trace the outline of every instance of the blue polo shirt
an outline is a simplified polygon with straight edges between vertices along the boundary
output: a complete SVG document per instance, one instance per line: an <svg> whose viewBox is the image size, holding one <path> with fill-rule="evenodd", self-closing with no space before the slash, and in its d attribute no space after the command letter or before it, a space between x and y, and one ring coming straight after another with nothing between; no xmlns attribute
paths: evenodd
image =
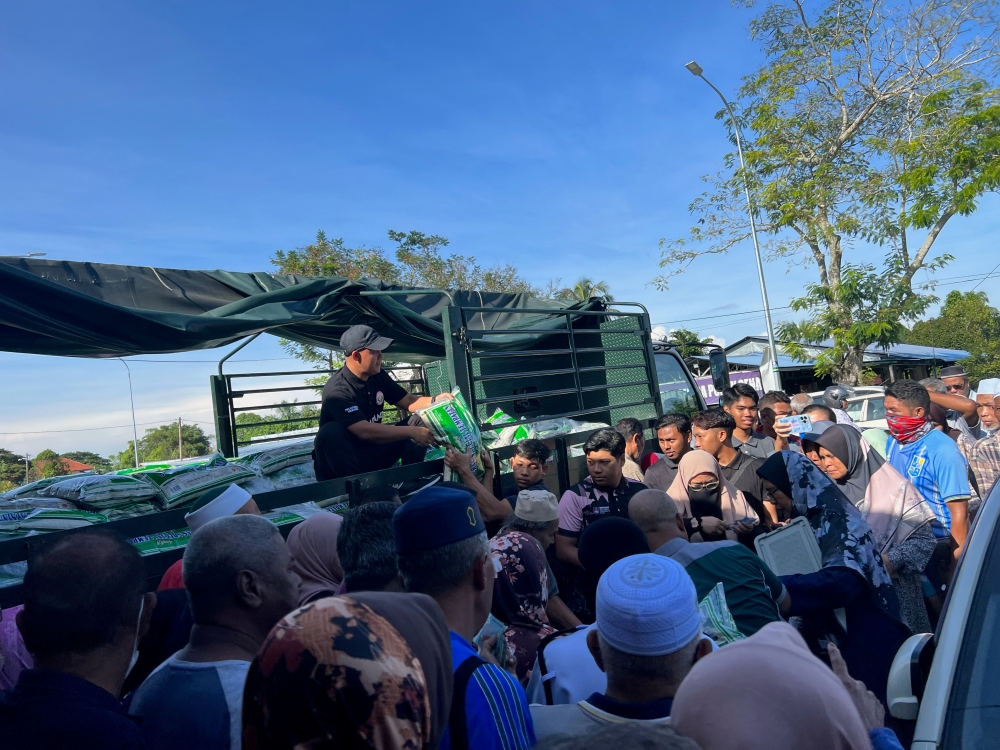
<svg viewBox="0 0 1000 750"><path fill-rule="evenodd" d="M517 680L504 670L493 664L484 664L474 671L468 683L465 700L468 735L468 747L472 750L529 750L535 743L534 729L525 693ZM450 639L454 672L467 658L478 654L462 636L450 631ZM445 732L440 744L440 750L450 750L452 746L449 727Z"/></svg>
<svg viewBox="0 0 1000 750"><path fill-rule="evenodd" d="M968 477L968 466L955 441L941 431L935 429L913 443L901 444L890 436L886 446L886 457L890 464L913 484L932 509L944 529L950 531L951 517L947 504L951 502L970 499L971 493Z"/></svg>

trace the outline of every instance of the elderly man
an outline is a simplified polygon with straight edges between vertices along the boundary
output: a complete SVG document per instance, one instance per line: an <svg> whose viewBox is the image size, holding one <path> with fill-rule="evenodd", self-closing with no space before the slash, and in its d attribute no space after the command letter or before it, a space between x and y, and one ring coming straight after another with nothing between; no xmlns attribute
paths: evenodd
<svg viewBox="0 0 1000 750"><path fill-rule="evenodd" d="M184 577L194 621L188 645L165 661L136 691L129 712L140 719L146 747L152 750L175 750L179 748L228 747L234 750L241 748L243 688L250 664L274 624L297 606L299 579L292 570L292 559L278 529L266 519L251 515L236 515L217 519L196 530L184 552Z"/></svg>
<svg viewBox="0 0 1000 750"><path fill-rule="evenodd" d="M524 691L517 680L493 661L485 648L477 654L472 642L490 615L496 570L490 551L483 521L473 494L463 489L432 486L418 492L396 511L393 518L393 531L399 569L405 591L427 594L436 600L443 612L449 627L455 680L450 725L440 744L441 750L449 750L454 747L488 750L528 750L536 741Z"/></svg>
<svg viewBox="0 0 1000 750"><path fill-rule="evenodd" d="M574 704L531 707L538 738L560 735L586 735L605 725L635 722L647 725L668 723L675 691L696 661L713 651L712 643L703 637L695 587L681 565L659 555L642 554L624 558L607 569L599 581L596 603L596 628L587 633L587 644L595 662L607 676L606 689Z"/></svg>
<svg viewBox="0 0 1000 750"><path fill-rule="evenodd" d="M937 376L943 381L948 393L966 398L975 400L977 393L971 389L970 380L964 367L960 365L953 365L941 369Z"/></svg>
<svg viewBox="0 0 1000 750"><path fill-rule="evenodd" d="M699 600L704 599L719 583L723 584L727 604L739 630L744 636L751 636L768 623L780 621L791 609L791 600L785 587L761 559L742 545L733 541L690 543L680 514L674 501L665 493L655 490L647 490L637 494L630 505L630 517L646 535L651 550L674 560L682 565L695 584Z"/></svg>
<svg viewBox="0 0 1000 750"><path fill-rule="evenodd" d="M950 391L941 378L926 378L919 381L929 392L931 403L942 408L945 412L948 427L972 440L979 439L982 435L977 402L969 398Z"/></svg>
<svg viewBox="0 0 1000 750"><path fill-rule="evenodd" d="M432 397L418 397L408 393L386 373L381 370L383 352L393 341L368 326L356 325L348 329L339 340L345 357L344 367L334 373L323 388L319 430L315 440L314 458L316 478L321 481L389 468L401 458L404 464L422 461L427 447L435 443L432 432L411 418L396 425L382 424L382 413L386 403L410 412L429 406L437 400L451 398L451 393Z"/></svg>
<svg viewBox="0 0 1000 750"><path fill-rule="evenodd" d="M807 393L798 393L791 397L790 404L792 410L792 414L800 414L804 413L805 409L814 403L813 398Z"/></svg>
<svg viewBox="0 0 1000 750"><path fill-rule="evenodd" d="M35 667L21 672L14 688L0 695L0 746L7 750L140 750L145 747L139 726L126 713L119 699L122 685L137 656L139 641L146 633L157 596L145 592L145 574L141 557L133 546L108 531L85 531L57 541L29 560L23 585L24 606L15 619Z"/></svg>
<svg viewBox="0 0 1000 750"><path fill-rule="evenodd" d="M1000 431L995 428L991 430L987 429L985 436L974 443L968 454L969 463L979 496L985 500L996 481L1000 476ZM995 421L1000 413L1000 379L985 379L979 382L977 400L980 405L980 413L984 427L989 427L988 419ZM986 411L985 400L988 391L993 391L993 410Z"/></svg>

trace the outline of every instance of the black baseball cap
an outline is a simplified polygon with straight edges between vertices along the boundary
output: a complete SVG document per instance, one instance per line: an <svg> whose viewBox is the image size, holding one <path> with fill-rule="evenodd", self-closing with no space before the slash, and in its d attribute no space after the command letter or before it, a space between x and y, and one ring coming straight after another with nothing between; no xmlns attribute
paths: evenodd
<svg viewBox="0 0 1000 750"><path fill-rule="evenodd" d="M963 366L959 365L945 367L938 372L938 378L953 377L963 377L967 376L967 371Z"/></svg>
<svg viewBox="0 0 1000 750"><path fill-rule="evenodd" d="M366 349L377 351L382 351L393 343L393 339L382 336L371 327L364 325L355 325L345 331L340 340L340 346L343 351L348 354Z"/></svg>

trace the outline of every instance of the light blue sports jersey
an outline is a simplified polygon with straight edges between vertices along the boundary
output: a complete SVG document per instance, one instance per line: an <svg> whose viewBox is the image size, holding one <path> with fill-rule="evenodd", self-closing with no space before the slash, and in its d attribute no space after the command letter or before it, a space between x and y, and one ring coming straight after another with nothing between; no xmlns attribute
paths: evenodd
<svg viewBox="0 0 1000 750"><path fill-rule="evenodd" d="M887 461L912 483L928 503L944 528L950 532L951 516L947 502L971 498L971 492L968 477L968 466L955 441L939 430L934 429L914 443L900 444L891 436L886 443Z"/></svg>

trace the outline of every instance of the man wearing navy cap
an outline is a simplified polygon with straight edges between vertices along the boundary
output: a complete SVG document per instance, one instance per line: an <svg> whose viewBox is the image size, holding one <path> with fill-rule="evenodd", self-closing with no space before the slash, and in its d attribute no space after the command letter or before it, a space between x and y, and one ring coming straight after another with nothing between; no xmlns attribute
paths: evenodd
<svg viewBox="0 0 1000 750"><path fill-rule="evenodd" d="M405 591L427 594L434 598L442 610L449 627L455 682L449 725L440 744L441 750L528 750L535 742L534 729L523 689L515 678L495 663L483 660L471 644L489 617L496 573L475 495L464 489L432 486L420 491L396 511L393 518L393 532L399 569Z"/></svg>
<svg viewBox="0 0 1000 750"><path fill-rule="evenodd" d="M427 407L437 399L451 398L451 393L432 397L418 397L410 394L381 369L384 351L394 340L382 336L369 326L357 325L348 329L341 337L340 346L345 356L345 366L331 376L323 389L319 431L315 439L314 460L316 479L321 481L389 468L402 458L404 464L422 462L427 447L434 444L433 434L414 417L411 425L405 420L396 425L382 424L382 412L386 403L411 412Z"/></svg>

